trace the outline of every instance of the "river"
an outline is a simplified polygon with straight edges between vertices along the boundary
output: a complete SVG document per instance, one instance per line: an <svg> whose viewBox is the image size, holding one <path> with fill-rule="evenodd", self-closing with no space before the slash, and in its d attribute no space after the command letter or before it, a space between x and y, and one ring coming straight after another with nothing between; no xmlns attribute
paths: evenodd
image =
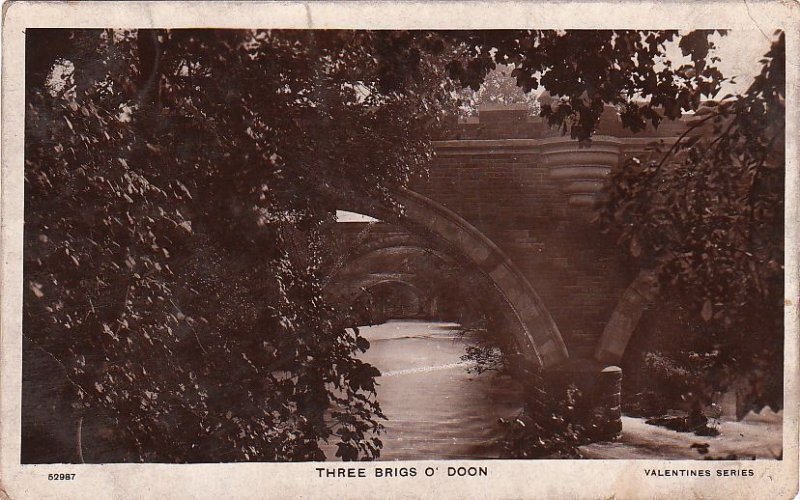
<svg viewBox="0 0 800 500"><path fill-rule="evenodd" d="M467 371L468 365L460 359L471 340L458 335L458 325L452 323L394 320L380 325L360 328L360 332L372 345L361 358L377 367L383 373L378 379L378 397L387 418L381 440L385 443L379 460L474 459L499 458L500 449L496 442L502 433L497 418L513 416L520 411L522 398L520 386L509 378L490 372L478 375ZM620 459L702 459L706 456L721 457L732 454L742 457L773 459L780 455L782 415L765 410L759 415L750 415L740 422L725 420L720 423L721 436L703 438L645 424L643 418L623 417L623 433L615 442L590 444L580 448L585 458ZM691 445L698 442L710 445L708 455L701 455ZM333 442L322 447L330 460L336 460Z"/></svg>
<svg viewBox="0 0 800 500"><path fill-rule="evenodd" d="M496 442L502 432L497 418L515 415L520 409L521 394L518 384L507 377L499 377L493 371L478 375L467 371L468 365L460 359L470 339L458 336L458 324L418 321L397 320L374 326L360 328L360 332L372 345L361 358L377 367L383 373L378 379L378 397L387 418L381 438L384 444L380 460L466 459L499 458L499 448Z"/></svg>

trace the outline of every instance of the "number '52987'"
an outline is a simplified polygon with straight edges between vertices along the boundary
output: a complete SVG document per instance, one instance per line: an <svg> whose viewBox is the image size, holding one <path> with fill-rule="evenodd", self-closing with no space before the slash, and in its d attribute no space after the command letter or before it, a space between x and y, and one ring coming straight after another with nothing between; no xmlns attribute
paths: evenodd
<svg viewBox="0 0 800 500"><path fill-rule="evenodd" d="M48 474L48 480L74 480L76 475L77 474L71 473L50 473L52 474Z"/></svg>

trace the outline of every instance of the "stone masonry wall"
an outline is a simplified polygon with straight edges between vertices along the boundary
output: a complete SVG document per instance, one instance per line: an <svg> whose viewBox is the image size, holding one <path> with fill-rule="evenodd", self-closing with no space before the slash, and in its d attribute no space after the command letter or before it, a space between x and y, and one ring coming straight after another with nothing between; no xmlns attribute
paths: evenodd
<svg viewBox="0 0 800 500"><path fill-rule="evenodd" d="M592 221L591 195L566 193L564 182L554 176L541 140L558 142L577 148L557 131L550 130L542 119L530 116L525 108L484 109L477 120L473 118L454 126L449 140L437 142L437 154L428 179L415 185L413 189L459 214L497 244L523 272L540 295L560 330L572 358L589 358L619 298L638 272L619 248ZM610 109L601 121L597 136L621 137L620 157L633 146L639 150L644 141L623 130ZM588 174L570 173L575 189L596 189L600 184L593 159L585 170ZM658 136L673 137L683 128L680 123L662 125ZM581 151L576 151L575 158L583 158ZM654 136L653 130L642 135Z"/></svg>

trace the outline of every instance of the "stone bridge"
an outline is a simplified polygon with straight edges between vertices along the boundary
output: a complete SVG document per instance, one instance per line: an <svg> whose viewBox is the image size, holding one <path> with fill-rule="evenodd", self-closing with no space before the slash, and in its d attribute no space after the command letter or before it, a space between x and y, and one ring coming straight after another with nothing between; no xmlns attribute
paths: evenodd
<svg viewBox="0 0 800 500"><path fill-rule="evenodd" d="M416 299L409 302L420 317L442 315L436 298L450 288L434 285L468 277L472 287L492 296L510 333L504 348L549 372L583 374L577 378L595 379L600 372L619 374L618 365L644 308L654 300L653 280L593 221L598 194L610 170L630 155L644 156L654 140L671 144L686 127L681 121L663 123L659 129L634 134L622 127L613 109L607 109L588 148L548 127L545 120L532 115L525 106L483 107L478 116L454 124L448 137L435 143L435 156L429 177L398 195L405 208L405 216L378 224L337 224L343 256L339 271L329 287L331 296L342 302L352 301L375 286L387 287L394 283Z"/></svg>

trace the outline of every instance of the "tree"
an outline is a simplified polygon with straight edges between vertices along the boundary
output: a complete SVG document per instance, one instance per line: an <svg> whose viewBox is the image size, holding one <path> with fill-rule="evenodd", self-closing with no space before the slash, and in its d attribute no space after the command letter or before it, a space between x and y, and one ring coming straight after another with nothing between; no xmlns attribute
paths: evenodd
<svg viewBox="0 0 800 500"><path fill-rule="evenodd" d="M478 91L468 88L462 89L460 98L462 103L459 110L463 116L476 116L481 105L493 104L498 105L524 105L531 114L538 115L541 109L537 97L534 93L523 91L516 83L516 79L511 76L512 68L500 65L495 69L489 72L485 77Z"/></svg>
<svg viewBox="0 0 800 500"><path fill-rule="evenodd" d="M606 104L619 108L622 124L636 133L649 125L656 127L665 119L677 119L685 112L697 109L703 100L716 94L724 77L714 64L719 61L713 54L714 45L710 38L717 31L697 30L679 36L679 31L597 30L537 30L529 31L498 30L449 33L463 43L464 52L448 64L451 76L462 84L477 91L487 74L501 65L510 66L518 86L526 92L542 87L557 98L555 104L542 105L541 116L547 117L550 124L582 141L590 140ZM685 56L689 56L692 62L676 67L664 57L666 45L677 40Z"/></svg>
<svg viewBox="0 0 800 500"><path fill-rule="evenodd" d="M657 69L654 61L677 32L600 31L372 32L368 31L108 30L30 30L27 35L26 187L24 328L26 360L38 352L57 364L82 416L101 415L116 430L115 443L129 461L303 460L324 458L319 441L335 439L342 459L371 458L379 455L380 408L375 398L375 368L353 357L370 346L358 333L347 330L321 296L326 230L342 197L359 196L401 211L391 193L425 172L438 129L457 106L460 86L476 88L497 64L513 65L516 82L527 92L541 84L562 100L541 112L578 139L589 140L605 102L623 107L623 122L634 130L694 108L718 87L721 74L707 62L709 32L690 33L681 42L694 61L690 66Z"/></svg>
<svg viewBox="0 0 800 500"><path fill-rule="evenodd" d="M762 62L762 70L744 94L706 103L688 123L688 129L670 148L655 144L652 158L632 158L612 173L601 218L640 263L658 276L663 294L685 311L685 328L672 343L677 347L666 357L681 370L693 372L702 365L702 376L695 376L690 390L696 403L707 402L712 393L738 383L748 385L747 403L741 411L768 406L782 408L783 353L784 223L785 41L783 33L779 33Z"/></svg>
<svg viewBox="0 0 800 500"><path fill-rule="evenodd" d="M322 459L319 440L336 437L342 458L377 456L380 409L375 400L374 368L352 357L369 345L363 338L338 325L335 313L322 302L320 278L324 224L332 219L337 199L325 196L334 182L383 200L392 186L406 183L430 156L429 131L440 115L442 89L430 83L436 67L419 61L415 80L401 84L385 73L385 59L371 61L391 35L358 32L119 31L48 31L29 34L29 82L26 157L26 348L46 352L65 368L83 413L102 413L118 431L133 460L180 461ZM60 66L63 81L46 80L43 59ZM396 69L409 54L393 50L387 54ZM54 35L66 43L54 46L46 40Z"/></svg>

